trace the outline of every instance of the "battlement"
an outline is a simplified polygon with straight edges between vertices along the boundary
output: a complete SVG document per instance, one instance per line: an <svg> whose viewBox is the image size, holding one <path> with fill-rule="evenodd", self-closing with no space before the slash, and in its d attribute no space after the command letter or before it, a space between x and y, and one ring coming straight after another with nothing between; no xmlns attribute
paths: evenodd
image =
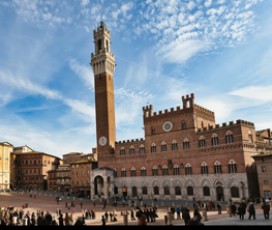
<svg viewBox="0 0 272 230"><path fill-rule="evenodd" d="M134 144L132 143L141 142L145 140L142 138L139 139L134 139L128 140L118 141L114 142L117 144L126 143Z"/></svg>
<svg viewBox="0 0 272 230"><path fill-rule="evenodd" d="M93 35L95 36L97 32L99 32L103 30L109 34L110 34L110 31L109 31L104 23L104 22L101 21L99 25L96 29L97 30L93 30Z"/></svg>
<svg viewBox="0 0 272 230"><path fill-rule="evenodd" d="M192 108L194 104L194 95L192 92L190 95L182 96L183 109Z"/></svg>
<svg viewBox="0 0 272 230"><path fill-rule="evenodd" d="M203 112L211 115L214 116L214 112L207 109L203 107L196 104L194 104L194 108L195 108Z"/></svg>
<svg viewBox="0 0 272 230"><path fill-rule="evenodd" d="M196 131L201 132L206 131L213 130L226 127L231 127L237 125L245 125L252 126L254 129L254 123L242 120L238 119L240 120L236 120L236 122L232 121L231 121L227 124L226 122L222 123L221 127L220 124L216 124L215 127L211 125L209 127L205 127L201 129L200 128Z"/></svg>

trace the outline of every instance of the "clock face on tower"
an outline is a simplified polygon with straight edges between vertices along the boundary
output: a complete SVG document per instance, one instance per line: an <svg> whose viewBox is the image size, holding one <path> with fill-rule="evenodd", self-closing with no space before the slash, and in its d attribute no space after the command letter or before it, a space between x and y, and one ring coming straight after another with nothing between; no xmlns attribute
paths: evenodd
<svg viewBox="0 0 272 230"><path fill-rule="evenodd" d="M106 145L107 143L107 138L105 136L101 136L99 139L99 145L102 146Z"/></svg>
<svg viewBox="0 0 272 230"><path fill-rule="evenodd" d="M168 121L167 121L163 123L162 128L165 132L170 132L172 130L173 126L172 122Z"/></svg>

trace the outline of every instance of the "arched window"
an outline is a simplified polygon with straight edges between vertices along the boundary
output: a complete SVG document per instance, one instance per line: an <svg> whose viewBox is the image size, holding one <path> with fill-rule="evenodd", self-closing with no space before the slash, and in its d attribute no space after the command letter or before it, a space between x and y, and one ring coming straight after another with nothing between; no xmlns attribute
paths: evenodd
<svg viewBox="0 0 272 230"><path fill-rule="evenodd" d="M163 176L168 175L169 175L169 170L167 166L165 164L162 169L162 174Z"/></svg>
<svg viewBox="0 0 272 230"><path fill-rule="evenodd" d="M252 131L248 131L248 140L251 144L253 141L253 136L251 132Z"/></svg>
<svg viewBox="0 0 272 230"><path fill-rule="evenodd" d="M143 186L142 189L142 193L143 195L147 195L148 194L148 190L146 186Z"/></svg>
<svg viewBox="0 0 272 230"><path fill-rule="evenodd" d="M164 189L164 195L170 195L170 191L169 186L165 186Z"/></svg>
<svg viewBox="0 0 272 230"><path fill-rule="evenodd" d="M175 186L175 194L176 196L180 196L181 194L181 187L179 186Z"/></svg>
<svg viewBox="0 0 272 230"><path fill-rule="evenodd" d="M181 123L181 129L186 129L187 127L186 123L187 122L183 121Z"/></svg>
<svg viewBox="0 0 272 230"><path fill-rule="evenodd" d="M185 166L185 175L192 175L192 168L190 164L188 162Z"/></svg>
<svg viewBox="0 0 272 230"><path fill-rule="evenodd" d="M178 167L178 165L174 165L174 175L180 175L179 165Z"/></svg>
<svg viewBox="0 0 272 230"><path fill-rule="evenodd" d="M138 195L137 187L135 186L133 186L132 189L132 197L137 197Z"/></svg>
<svg viewBox="0 0 272 230"><path fill-rule="evenodd" d="M122 147L120 149L120 155L125 155L125 149L126 148Z"/></svg>
<svg viewBox="0 0 272 230"><path fill-rule="evenodd" d="M192 186L188 186L187 189L187 195L189 196L193 196L194 195L194 191Z"/></svg>
<svg viewBox="0 0 272 230"><path fill-rule="evenodd" d="M213 134L211 140L211 145L213 146L215 146L219 145L219 139L217 135L218 134Z"/></svg>
<svg viewBox="0 0 272 230"><path fill-rule="evenodd" d="M141 176L147 176L146 168L144 167L142 167L141 170Z"/></svg>
<svg viewBox="0 0 272 230"><path fill-rule="evenodd" d="M153 189L154 195L159 195L159 187L158 186L154 186Z"/></svg>
<svg viewBox="0 0 272 230"><path fill-rule="evenodd" d="M234 160L230 160L228 164L228 169L229 173L236 173L237 172L237 168L236 163Z"/></svg>
<svg viewBox="0 0 272 230"><path fill-rule="evenodd" d="M201 167L201 174L204 175L208 175L208 167L206 162L202 162Z"/></svg>
<svg viewBox="0 0 272 230"><path fill-rule="evenodd" d="M199 138L199 148L202 148L206 146L205 138L202 136Z"/></svg>
<svg viewBox="0 0 272 230"><path fill-rule="evenodd" d="M204 186L203 189L203 195L206 196L210 196L210 188L208 186Z"/></svg>
<svg viewBox="0 0 272 230"><path fill-rule="evenodd" d="M172 146L172 151L177 151L178 149L178 145L175 139L174 141L173 139L172 143L171 148Z"/></svg>
<svg viewBox="0 0 272 230"><path fill-rule="evenodd" d="M157 152L156 151L156 144L154 143L152 143L151 148L151 153Z"/></svg>
<svg viewBox="0 0 272 230"><path fill-rule="evenodd" d="M214 173L217 174L221 174L222 172L222 167L220 162L218 161L216 161L214 165Z"/></svg>
<svg viewBox="0 0 272 230"><path fill-rule="evenodd" d="M155 135L155 128L153 126L151 129L151 135Z"/></svg>
<svg viewBox="0 0 272 230"><path fill-rule="evenodd" d="M183 149L185 150L190 149L190 141L189 143L188 139L185 139L183 142Z"/></svg>
<svg viewBox="0 0 272 230"><path fill-rule="evenodd" d="M134 146L130 146L129 150L129 154L135 154L135 147Z"/></svg>
<svg viewBox="0 0 272 230"><path fill-rule="evenodd" d="M167 146L165 142L162 142L161 145L161 152L167 151Z"/></svg>
<svg viewBox="0 0 272 230"><path fill-rule="evenodd" d="M136 170L133 166L131 169L131 177L133 177L137 176Z"/></svg>
<svg viewBox="0 0 272 230"><path fill-rule="evenodd" d="M153 166L152 171L152 176L158 176L158 170L157 166Z"/></svg>
<svg viewBox="0 0 272 230"><path fill-rule="evenodd" d="M139 152L140 154L144 154L145 152L145 147L142 143L142 145L140 145Z"/></svg>
<svg viewBox="0 0 272 230"><path fill-rule="evenodd" d="M234 141L232 132L228 131L225 136L225 143L228 144L233 143L233 141Z"/></svg>
<svg viewBox="0 0 272 230"><path fill-rule="evenodd" d="M121 170L121 177L126 177L126 170L127 169L123 168Z"/></svg>
<svg viewBox="0 0 272 230"><path fill-rule="evenodd" d="M234 186L232 187L231 188L231 197L235 198L239 198L240 196L239 192L239 188L235 186Z"/></svg>

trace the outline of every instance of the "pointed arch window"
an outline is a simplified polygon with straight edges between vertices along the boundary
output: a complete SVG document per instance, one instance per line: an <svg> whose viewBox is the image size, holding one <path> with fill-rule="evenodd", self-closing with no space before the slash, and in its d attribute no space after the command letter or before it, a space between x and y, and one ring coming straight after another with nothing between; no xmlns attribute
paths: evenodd
<svg viewBox="0 0 272 230"><path fill-rule="evenodd" d="M147 172L145 167L142 167L141 170L141 176L147 176Z"/></svg>
<svg viewBox="0 0 272 230"><path fill-rule="evenodd" d="M192 175L192 168L190 164L188 162L185 166L185 175Z"/></svg>
<svg viewBox="0 0 272 230"><path fill-rule="evenodd" d="M183 149L186 150L190 149L190 143L188 139L184 139L183 144Z"/></svg>
<svg viewBox="0 0 272 230"><path fill-rule="evenodd" d="M203 195L206 196L210 196L210 188L208 186L204 186L203 189Z"/></svg>
<svg viewBox="0 0 272 230"><path fill-rule="evenodd" d="M144 195L148 195L148 190L147 186L143 186L142 189L142 194Z"/></svg>
<svg viewBox="0 0 272 230"><path fill-rule="evenodd" d="M126 148L122 147L120 149L120 155L125 155L125 149Z"/></svg>
<svg viewBox="0 0 272 230"><path fill-rule="evenodd" d="M145 147L142 143L142 145L140 145L139 152L140 154L144 154L145 152Z"/></svg>
<svg viewBox="0 0 272 230"><path fill-rule="evenodd" d="M208 167L206 162L202 162L201 167L201 174L204 175L208 175Z"/></svg>
<svg viewBox="0 0 272 230"><path fill-rule="evenodd" d="M180 175L180 170L178 165L174 165L174 175Z"/></svg>
<svg viewBox="0 0 272 230"><path fill-rule="evenodd" d="M164 186L164 195L168 195L166 196L170 195L170 189L168 185Z"/></svg>
<svg viewBox="0 0 272 230"><path fill-rule="evenodd" d="M229 173L237 173L237 169L236 162L234 160L230 160L228 164L228 169Z"/></svg>
<svg viewBox="0 0 272 230"><path fill-rule="evenodd" d="M156 144L154 143L152 143L151 148L151 153L157 152L156 151Z"/></svg>
<svg viewBox="0 0 272 230"><path fill-rule="evenodd" d="M225 143L228 144L235 142L234 141L233 135L232 132L228 131L225 136Z"/></svg>
<svg viewBox="0 0 272 230"><path fill-rule="evenodd" d="M180 196L181 194L181 187L179 186L175 186L175 194L176 196Z"/></svg>
<svg viewBox="0 0 272 230"><path fill-rule="evenodd" d="M152 171L152 176L158 176L158 170L157 166L153 166Z"/></svg>
<svg viewBox="0 0 272 230"><path fill-rule="evenodd" d="M187 125L185 121L182 121L181 124L181 129L186 129L187 127Z"/></svg>
<svg viewBox="0 0 272 230"><path fill-rule="evenodd" d="M137 173L135 168L133 166L130 171L131 173L131 177L133 177L137 176Z"/></svg>
<svg viewBox="0 0 272 230"><path fill-rule="evenodd" d="M201 136L199 139L199 148L202 148L206 146L206 142L204 136Z"/></svg>
<svg viewBox="0 0 272 230"><path fill-rule="evenodd" d="M164 176L169 175L169 170L167 166L165 164L162 168L162 175Z"/></svg>
<svg viewBox="0 0 272 230"><path fill-rule="evenodd" d="M126 170L127 169L123 168L121 170L121 177L126 177Z"/></svg>
<svg viewBox="0 0 272 230"><path fill-rule="evenodd" d="M134 146L130 146L129 149L129 154L135 154L135 147Z"/></svg>
<svg viewBox="0 0 272 230"><path fill-rule="evenodd" d="M177 151L178 149L178 145L176 141L177 140L173 140L171 145L172 151Z"/></svg>
<svg viewBox="0 0 272 230"><path fill-rule="evenodd" d="M159 187L158 186L154 186L153 189L154 196L155 195L159 195Z"/></svg>
<svg viewBox="0 0 272 230"><path fill-rule="evenodd" d="M161 152L163 152L167 151L167 146L165 142L162 142L161 145Z"/></svg>
<svg viewBox="0 0 272 230"><path fill-rule="evenodd" d="M187 195L189 196L193 196L194 195L194 191L192 186L188 186L187 189Z"/></svg>
<svg viewBox="0 0 272 230"><path fill-rule="evenodd" d="M219 139L217 135L218 134L213 134L211 140L211 145L213 146L215 146L219 145Z"/></svg>
<svg viewBox="0 0 272 230"><path fill-rule="evenodd" d="M218 161L217 160L214 164L214 173L217 174L221 174L222 172L222 167L220 162Z"/></svg>

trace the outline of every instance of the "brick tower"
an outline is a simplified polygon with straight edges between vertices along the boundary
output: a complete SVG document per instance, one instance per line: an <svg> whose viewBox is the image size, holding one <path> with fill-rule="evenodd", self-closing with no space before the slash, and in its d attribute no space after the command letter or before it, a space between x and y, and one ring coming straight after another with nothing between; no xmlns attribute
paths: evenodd
<svg viewBox="0 0 272 230"><path fill-rule="evenodd" d="M95 53L91 53L91 64L94 75L95 97L96 119L96 127L97 149L98 156L100 159L108 156L114 152L113 149L115 144L116 138L115 114L114 97L114 79L115 59L114 55L110 52L110 31L108 30L103 22L101 22L98 28L93 31L94 40L95 48Z"/></svg>

